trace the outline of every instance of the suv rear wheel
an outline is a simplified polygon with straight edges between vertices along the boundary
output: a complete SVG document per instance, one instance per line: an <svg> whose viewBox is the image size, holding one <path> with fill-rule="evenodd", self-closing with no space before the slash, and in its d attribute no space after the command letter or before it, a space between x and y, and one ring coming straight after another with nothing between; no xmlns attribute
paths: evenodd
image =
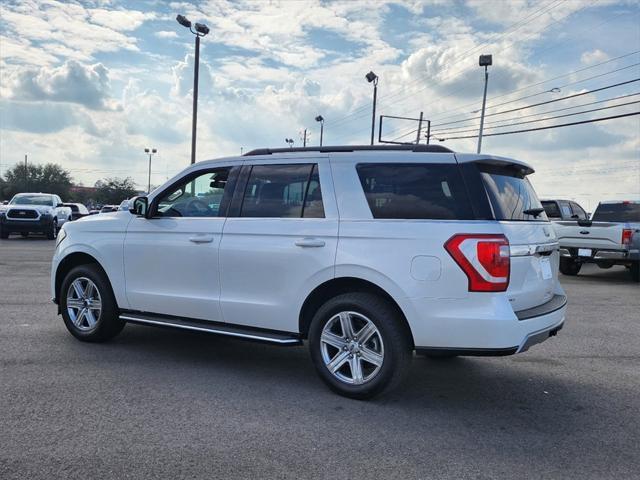
<svg viewBox="0 0 640 480"><path fill-rule="evenodd" d="M359 399L366 399L393 388L399 384L408 371L412 356L411 343L396 311L384 300L374 295L366 293L349 293L337 296L326 302L316 313L311 323L309 334L309 343L312 360L322 380L335 392L348 397Z"/></svg>
<svg viewBox="0 0 640 480"><path fill-rule="evenodd" d="M123 329L125 322L119 318L119 311L110 285L106 276L97 265L88 264L75 267L68 273L63 282L60 291L60 302L63 319L66 326L70 333L80 340L90 342L101 342L109 340L118 334Z"/></svg>
<svg viewBox="0 0 640 480"><path fill-rule="evenodd" d="M559 268L560 272L565 275L574 276L578 275L581 268L581 263L569 258L561 258Z"/></svg>

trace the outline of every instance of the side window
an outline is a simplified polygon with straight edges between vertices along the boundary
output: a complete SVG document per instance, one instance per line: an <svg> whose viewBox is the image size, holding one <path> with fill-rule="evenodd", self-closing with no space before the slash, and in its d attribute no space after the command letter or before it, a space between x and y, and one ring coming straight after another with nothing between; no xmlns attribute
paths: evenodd
<svg viewBox="0 0 640 480"><path fill-rule="evenodd" d="M553 201L542 201L541 203L543 207L544 208L548 218L561 218L561 214L557 202Z"/></svg>
<svg viewBox="0 0 640 480"><path fill-rule="evenodd" d="M572 214L573 214L570 207L568 203L564 202L560 202L560 207L562 214L562 218L571 218Z"/></svg>
<svg viewBox="0 0 640 480"><path fill-rule="evenodd" d="M357 165L357 172L373 217L377 219L474 219L474 214L459 171L456 165L419 163L413 164L393 164L371 163Z"/></svg>
<svg viewBox="0 0 640 480"><path fill-rule="evenodd" d="M324 212L316 164L296 164L294 165L257 165L253 166L246 186L240 214L241 217L276 218L324 218Z"/></svg>
<svg viewBox="0 0 640 480"><path fill-rule="evenodd" d="M571 207L574 215L577 215L579 220L585 220L587 219L587 215L585 211L578 204L574 202L571 202Z"/></svg>
<svg viewBox="0 0 640 480"><path fill-rule="evenodd" d="M156 216L167 217L215 217L224 216L224 208L222 208L224 192L231 169L231 167L210 170L193 178L169 192L163 194L158 203Z"/></svg>

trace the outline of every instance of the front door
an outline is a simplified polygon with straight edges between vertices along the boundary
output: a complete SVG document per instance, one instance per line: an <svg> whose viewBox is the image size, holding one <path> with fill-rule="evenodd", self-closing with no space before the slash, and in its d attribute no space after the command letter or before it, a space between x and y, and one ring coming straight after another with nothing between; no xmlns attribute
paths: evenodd
<svg viewBox="0 0 640 480"><path fill-rule="evenodd" d="M174 184L151 201L152 218L136 217L129 223L124 248L124 262L127 297L132 310L214 321L222 321L219 303L220 287L218 252L225 220L226 209L233 185L232 179L238 167L224 167L199 171L188 175L185 179Z"/></svg>

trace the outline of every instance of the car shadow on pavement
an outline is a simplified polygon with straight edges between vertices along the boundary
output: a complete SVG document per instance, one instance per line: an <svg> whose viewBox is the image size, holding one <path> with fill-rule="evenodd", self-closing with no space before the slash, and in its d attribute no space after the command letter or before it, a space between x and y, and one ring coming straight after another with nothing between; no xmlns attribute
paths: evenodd
<svg viewBox="0 0 640 480"><path fill-rule="evenodd" d="M527 354L529 362L517 361L517 357L488 358L466 357L438 360L415 356L406 383L398 389L368 402L346 399L331 393L317 377L306 347L279 347L202 334L128 325L117 340L103 345L110 351L99 354L109 362L123 362L135 369L143 369L148 380L167 383L176 382L205 399L208 395L217 394L221 386L244 392L262 409L281 409L283 398L295 397L297 402L309 402L345 410L344 415L364 411L421 418L431 412L443 413L459 422L476 422L500 429L523 429L529 431L543 431L547 434L569 435L574 428L584 428L585 422L597 415L601 422L608 412L593 412L590 407L597 397L608 397L617 403L634 401L624 398L625 392L610 392L602 386L580 383L572 379L572 369L562 361ZM86 345L87 353L93 350L94 345ZM84 351L84 343L78 347Z"/></svg>

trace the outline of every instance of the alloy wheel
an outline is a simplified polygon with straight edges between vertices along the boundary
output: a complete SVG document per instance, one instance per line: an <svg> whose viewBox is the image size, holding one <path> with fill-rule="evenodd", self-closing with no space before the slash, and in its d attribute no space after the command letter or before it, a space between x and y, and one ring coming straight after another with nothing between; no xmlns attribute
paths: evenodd
<svg viewBox="0 0 640 480"><path fill-rule="evenodd" d="M88 331L94 329L100 319L102 308L101 297L97 287L93 281L85 277L79 277L74 280L69 287L66 300L67 313L74 326L82 331Z"/></svg>
<svg viewBox="0 0 640 480"><path fill-rule="evenodd" d="M352 311L343 311L331 317L325 325L322 331L320 340L321 354L325 366L333 376L345 383L356 385L360 385L371 380L380 372L384 359L384 345L381 334L373 322L362 314Z"/></svg>

